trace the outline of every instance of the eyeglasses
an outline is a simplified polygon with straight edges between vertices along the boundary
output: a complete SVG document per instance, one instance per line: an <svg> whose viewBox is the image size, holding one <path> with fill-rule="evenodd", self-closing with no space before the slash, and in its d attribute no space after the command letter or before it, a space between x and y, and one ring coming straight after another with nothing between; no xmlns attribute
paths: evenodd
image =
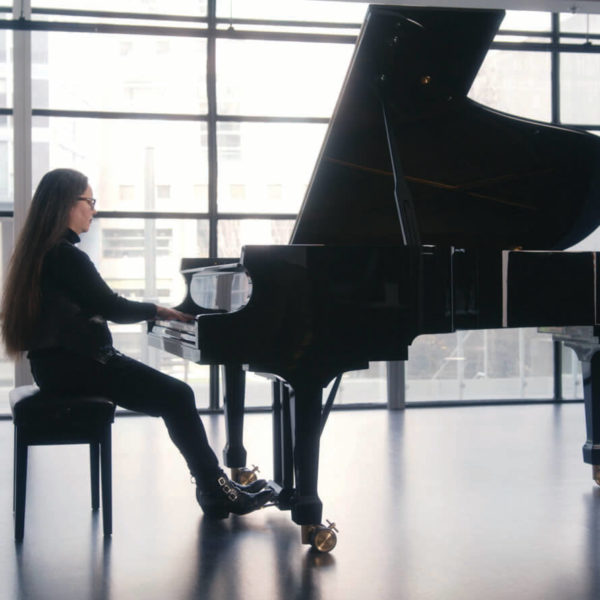
<svg viewBox="0 0 600 600"><path fill-rule="evenodd" d="M86 201L93 210L95 206L97 201L93 198L80 197L76 198L81 201Z"/></svg>

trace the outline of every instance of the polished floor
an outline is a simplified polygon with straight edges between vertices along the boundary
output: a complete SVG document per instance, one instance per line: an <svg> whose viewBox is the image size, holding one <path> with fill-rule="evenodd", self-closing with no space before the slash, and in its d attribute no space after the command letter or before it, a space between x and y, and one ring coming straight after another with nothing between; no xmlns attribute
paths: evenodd
<svg viewBox="0 0 600 600"><path fill-rule="evenodd" d="M591 479L590 468L580 460L584 432L583 405L562 405L410 409L404 413L375 410L332 413L322 439L320 494L325 506L325 517L338 523L338 545L331 554L319 556L300 544L300 533L287 514L273 507L247 516L216 523L205 522L195 500L186 469L157 419L120 417L114 427L114 535L104 541L100 516L90 511L87 481L87 453L83 446L35 448L31 451L25 538L20 546L12 540L12 423L0 421L0 447L6 463L0 478L0 598L4 599L95 600L283 599L304 600L422 600L523 600L590 600L600 598L600 490ZM271 458L269 415L247 415L246 442L250 457L268 477ZM214 447L222 447L223 417L204 417Z"/></svg>

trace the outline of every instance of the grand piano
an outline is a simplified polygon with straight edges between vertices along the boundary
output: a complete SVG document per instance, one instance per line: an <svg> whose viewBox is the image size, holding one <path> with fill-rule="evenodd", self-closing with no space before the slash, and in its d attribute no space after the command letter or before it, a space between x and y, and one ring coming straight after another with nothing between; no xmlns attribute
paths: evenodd
<svg viewBox="0 0 600 600"><path fill-rule="evenodd" d="M589 339L599 335L598 260L596 252L564 252L596 229L600 221L600 140L595 136L499 113L466 97L503 18L504 11L370 6L348 72L288 246L246 246L236 261L187 260L183 268L188 293L180 308L198 315L192 324L158 321L149 323L149 344L199 363L224 366L228 441L224 460L232 469L246 466L242 437L244 371L268 374L274 379L274 480L280 509L290 509L293 521L302 527L302 541L326 552L335 545L335 525L322 525L322 502L318 495L319 441L329 402L323 403L323 389L345 372L366 367L370 361L407 360L409 346L417 335L468 329L545 326L558 335L585 328ZM589 384L585 396L588 434L583 460L600 466L600 401ZM600 375L591 351L587 355L587 378L595 382Z"/></svg>

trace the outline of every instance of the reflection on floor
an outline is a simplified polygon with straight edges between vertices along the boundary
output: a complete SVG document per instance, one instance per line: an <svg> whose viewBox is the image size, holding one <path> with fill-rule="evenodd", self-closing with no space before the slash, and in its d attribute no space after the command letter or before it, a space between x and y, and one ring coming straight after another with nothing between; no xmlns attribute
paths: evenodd
<svg viewBox="0 0 600 600"><path fill-rule="evenodd" d="M558 406L527 406L426 409L393 414L382 410L331 413L322 441L320 494L325 506L324 516L336 522L340 531L337 548L329 555L316 555L300 544L300 533L287 514L271 508L244 517L213 523L202 519L184 463L171 445L160 421L149 418L119 418L114 427L114 535L103 541L100 515L90 512L86 450L82 447L34 448L31 453L25 541L17 547L12 538L12 423L0 422L0 448L5 460L0 489L0 599L186 600L195 598L233 600L275 599L314 600L482 599L596 599L600 597L600 490L591 480L591 469L580 460L584 433L583 405ZM251 462L261 465L263 475L269 476L271 457L269 415L247 416L246 444ZM215 448L223 447L223 417L203 417Z"/></svg>

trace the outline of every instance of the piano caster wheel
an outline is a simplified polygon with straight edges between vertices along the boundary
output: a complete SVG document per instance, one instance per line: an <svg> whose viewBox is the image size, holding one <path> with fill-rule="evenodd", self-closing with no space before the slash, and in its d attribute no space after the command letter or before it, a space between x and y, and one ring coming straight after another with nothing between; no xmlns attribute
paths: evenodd
<svg viewBox="0 0 600 600"><path fill-rule="evenodd" d="M327 553L333 550L337 543L337 535L338 530L335 524L327 520L328 525L301 525L302 543L311 545L313 549L323 553Z"/></svg>
<svg viewBox="0 0 600 600"><path fill-rule="evenodd" d="M592 465L593 477L594 480L596 484L600 486L600 465Z"/></svg>
<svg viewBox="0 0 600 600"><path fill-rule="evenodd" d="M258 479L257 474L259 472L259 468L254 464L252 469L247 467L235 468L231 468L231 479L237 483L241 485L248 485L252 483Z"/></svg>

